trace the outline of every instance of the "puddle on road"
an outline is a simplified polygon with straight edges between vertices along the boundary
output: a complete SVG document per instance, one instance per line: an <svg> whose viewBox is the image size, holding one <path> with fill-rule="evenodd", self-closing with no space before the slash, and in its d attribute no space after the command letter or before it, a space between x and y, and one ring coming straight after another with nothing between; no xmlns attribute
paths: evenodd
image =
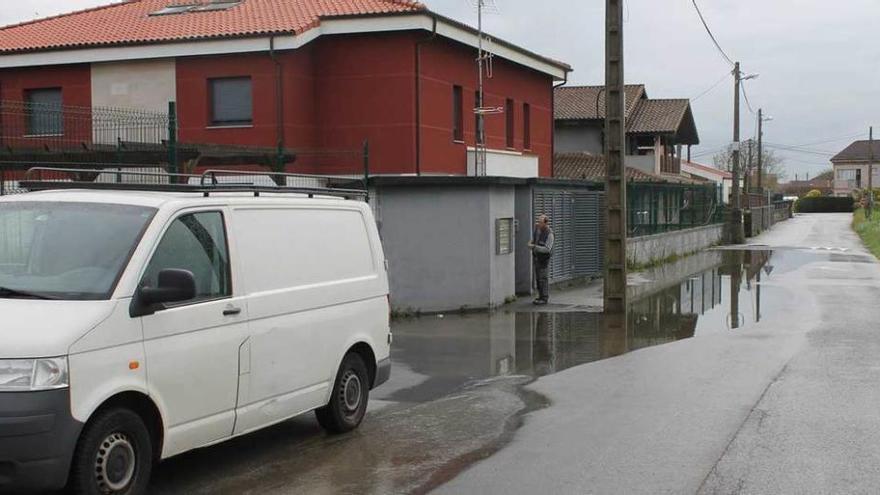
<svg viewBox="0 0 880 495"><path fill-rule="evenodd" d="M455 392L472 383L496 377L519 375L538 377L558 372L571 367L613 357L635 350L714 333L742 330L769 317L784 313L791 304L790 293L779 279L784 275L809 263L817 261L859 263L872 261L868 257L825 250L720 250L703 253L697 261L685 259L681 266L698 265L695 274L676 272L675 265L644 274L650 281L637 287L632 287L626 334L607 328L601 313L580 311L536 312L531 307L485 314L431 316L397 321L393 326L395 339L393 359L398 377L376 393L384 399L408 403L429 401Z"/></svg>

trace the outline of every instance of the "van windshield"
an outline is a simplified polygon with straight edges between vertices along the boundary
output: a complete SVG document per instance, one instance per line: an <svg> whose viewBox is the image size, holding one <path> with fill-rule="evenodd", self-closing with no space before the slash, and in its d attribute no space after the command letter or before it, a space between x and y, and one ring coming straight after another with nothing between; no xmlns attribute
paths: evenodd
<svg viewBox="0 0 880 495"><path fill-rule="evenodd" d="M127 205L69 202L0 202L0 298L28 298L74 300L95 300L108 299L143 232L155 213L156 209Z"/></svg>

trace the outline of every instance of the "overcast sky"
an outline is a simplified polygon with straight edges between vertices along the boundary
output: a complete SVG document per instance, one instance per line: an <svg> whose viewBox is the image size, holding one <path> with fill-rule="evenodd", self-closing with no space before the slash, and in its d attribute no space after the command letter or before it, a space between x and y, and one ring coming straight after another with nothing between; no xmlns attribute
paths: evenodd
<svg viewBox="0 0 880 495"><path fill-rule="evenodd" d="M814 174L830 167L829 157L857 138L867 139L867 127L876 124L880 136L880 46L876 34L880 21L880 0L697 0L722 47L731 58L742 62L744 72L761 76L744 84L753 108L762 107L774 120L765 124L765 141L773 145L800 146L803 152L783 152L788 176ZM695 98L721 80L731 69L709 40L690 0L627 0L626 47L626 81L646 84L650 98ZM539 53L567 62L575 69L569 84L602 84L604 80L604 0L488 0L498 8L484 18L487 32ZM711 163L712 152L732 141L732 77L728 77L713 90L692 102L702 145L694 148L695 160ZM23 2L3 1L0 25L109 2L105 0L30 0ZM475 0L423 0L432 10L470 24L476 25ZM742 139L754 136L756 118L743 102Z"/></svg>

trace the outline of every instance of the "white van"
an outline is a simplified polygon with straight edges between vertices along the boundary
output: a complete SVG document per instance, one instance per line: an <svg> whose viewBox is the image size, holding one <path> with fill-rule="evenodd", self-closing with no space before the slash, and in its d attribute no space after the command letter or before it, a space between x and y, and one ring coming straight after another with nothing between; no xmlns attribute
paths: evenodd
<svg viewBox="0 0 880 495"><path fill-rule="evenodd" d="M201 193L73 189L43 191L0 198L0 490L54 489L67 485L77 494L144 493L155 461L233 438L314 410L321 425L331 432L345 432L358 427L365 414L369 391L390 378L389 291L383 250L369 206L363 201L253 192Z"/></svg>

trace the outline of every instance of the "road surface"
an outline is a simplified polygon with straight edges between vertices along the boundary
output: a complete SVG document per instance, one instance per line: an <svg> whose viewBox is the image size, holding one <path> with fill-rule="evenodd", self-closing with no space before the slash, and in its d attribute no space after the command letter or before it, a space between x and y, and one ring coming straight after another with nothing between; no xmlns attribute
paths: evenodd
<svg viewBox="0 0 880 495"><path fill-rule="evenodd" d="M553 304L537 311L529 304L513 305L493 314L441 315L395 322L394 371L390 382L373 392L370 411L360 430L344 436L325 436L310 414L229 442L176 457L156 467L151 494L398 494L435 492L440 494L801 493L872 493L880 483L880 336L876 323L880 314L880 266L849 229L849 214L801 215L756 238L749 249L706 252L632 278L633 301L626 335L607 331L596 308L601 291L595 286L555 294Z"/></svg>
<svg viewBox="0 0 880 495"><path fill-rule="evenodd" d="M737 494L744 493L876 493L880 478L880 265L865 250L850 228L851 214L800 215L751 241L773 248L781 261L765 290L785 293L786 308L742 329L645 349L613 359L580 366L539 380L527 388L549 399L551 406L529 414L509 445L435 491L442 494L481 493L552 493L556 494L673 493Z"/></svg>

